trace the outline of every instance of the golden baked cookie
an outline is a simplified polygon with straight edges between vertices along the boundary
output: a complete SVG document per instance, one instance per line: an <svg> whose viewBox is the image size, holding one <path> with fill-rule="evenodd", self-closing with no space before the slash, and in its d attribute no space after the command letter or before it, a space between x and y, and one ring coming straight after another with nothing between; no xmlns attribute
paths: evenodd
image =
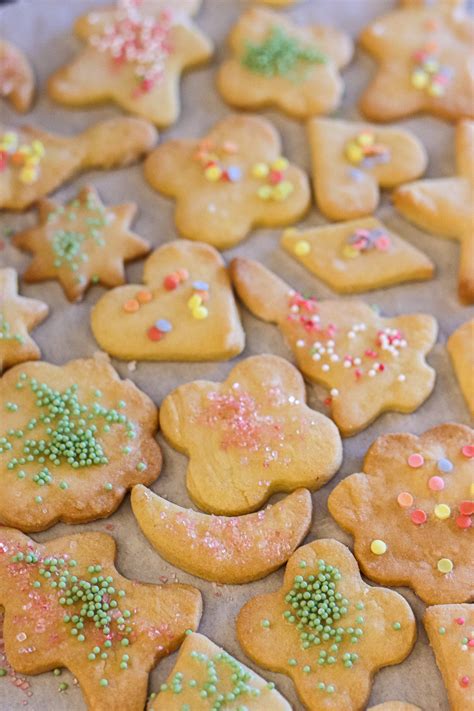
<svg viewBox="0 0 474 711"><path fill-rule="evenodd" d="M118 0L114 6L93 9L75 22L75 34L88 44L74 60L51 76L48 83L48 93L56 101L67 106L80 107L112 100L126 111L140 116L161 127L166 127L176 122L180 112L179 84L182 72L208 61L213 52L212 43L191 20L190 16L197 12L201 4L201 0Z"/></svg>
<svg viewBox="0 0 474 711"><path fill-rule="evenodd" d="M447 342L447 348L451 358L455 372L468 407L474 418L474 319L469 320L452 333Z"/></svg>
<svg viewBox="0 0 474 711"><path fill-rule="evenodd" d="M388 701L369 708L368 711L423 711L420 707L412 704L400 701Z"/></svg>
<svg viewBox="0 0 474 711"><path fill-rule="evenodd" d="M314 490L324 485L338 470L342 459L341 440L337 429L329 419L307 406L304 382L298 371L286 360L273 355L257 355L238 362L223 383L200 380L179 386L163 400L160 412L160 424L163 434L174 447L188 455L187 486L190 496L202 510L216 514L235 515L256 511L274 492L292 492L302 487Z"/></svg>
<svg viewBox="0 0 474 711"><path fill-rule="evenodd" d="M424 360L436 341L437 323L431 315L420 314L402 315L390 318L381 317L372 307L360 300L327 300L318 302L314 297L303 296L258 262L243 258L235 258L231 264L231 275L238 295L250 311L261 320L277 324L294 354L298 367L308 380L320 384L329 390L329 396L325 402L331 409L331 415L343 435L350 436L363 429L385 411L413 412L425 401L434 387L435 372Z"/></svg>
<svg viewBox="0 0 474 711"><path fill-rule="evenodd" d="M155 585L125 578L116 570L114 563L116 548L114 539L109 535L93 532L55 538L42 545L13 529L0 527L0 605L5 608L4 631L5 650L8 661L18 674L38 674L65 666L77 678L89 711L143 711L146 702L149 673L159 660L173 652L183 640L187 630L197 630L202 612L202 602L199 590L191 586L181 584Z"/></svg>
<svg viewBox="0 0 474 711"><path fill-rule="evenodd" d="M1 38L0 43L0 96L9 102L16 111L23 113L28 111L31 107L33 101L35 88L35 79L32 67L25 54L15 45Z"/></svg>
<svg viewBox="0 0 474 711"><path fill-rule="evenodd" d="M223 63L217 75L217 84L223 99L236 108L256 110L268 106L275 106L294 118L303 120L318 114L330 113L337 108L342 97L344 86L339 71L351 61L354 46L348 34L323 25L297 25L288 18L266 9L253 7L244 12L230 34L229 43L232 56Z"/></svg>
<svg viewBox="0 0 474 711"><path fill-rule="evenodd" d="M236 619L237 638L248 657L261 667L290 676L303 705L310 711L361 711L369 699L372 677L379 668L401 662L410 653L416 638L416 622L412 611L402 595L384 588L369 587L362 580L355 560L348 548L333 539L321 539L299 548L290 559L287 565L282 587L274 593L258 595L245 604Z"/></svg>
<svg viewBox="0 0 474 711"><path fill-rule="evenodd" d="M390 434L379 437L367 451L362 472L346 477L331 493L327 502L330 513L342 527L354 536L354 551L363 573L380 584L412 587L422 600L429 604L464 602L473 600L472 553L474 534L472 519L474 512L474 431L465 425L445 424L429 430L420 437L410 434Z"/></svg>
<svg viewBox="0 0 474 711"><path fill-rule="evenodd" d="M216 124L207 136L199 140L179 139L167 141L150 154L145 163L145 178L157 191L176 199L175 221L178 231L188 239L206 242L220 249L226 249L243 240L254 227L276 227L291 224L305 214L310 204L310 189L306 174L283 156L280 137L273 125L263 117L248 115L231 115Z"/></svg>

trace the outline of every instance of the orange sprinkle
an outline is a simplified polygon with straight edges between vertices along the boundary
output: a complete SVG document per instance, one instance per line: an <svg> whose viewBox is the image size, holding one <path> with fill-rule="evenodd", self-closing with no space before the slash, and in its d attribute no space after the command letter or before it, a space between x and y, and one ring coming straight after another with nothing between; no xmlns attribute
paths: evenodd
<svg viewBox="0 0 474 711"><path fill-rule="evenodd" d="M189 277L189 273L187 269L181 268L182 269L178 269L176 273L179 277L181 281L184 281L188 279Z"/></svg>
<svg viewBox="0 0 474 711"><path fill-rule="evenodd" d="M149 303L152 299L152 294L150 291L146 290L141 290L143 291L139 291L136 295L136 300L141 304Z"/></svg>
<svg viewBox="0 0 474 711"><path fill-rule="evenodd" d="M139 302L135 299L131 299L123 303L123 310L128 313L133 313L139 310L140 306Z"/></svg>

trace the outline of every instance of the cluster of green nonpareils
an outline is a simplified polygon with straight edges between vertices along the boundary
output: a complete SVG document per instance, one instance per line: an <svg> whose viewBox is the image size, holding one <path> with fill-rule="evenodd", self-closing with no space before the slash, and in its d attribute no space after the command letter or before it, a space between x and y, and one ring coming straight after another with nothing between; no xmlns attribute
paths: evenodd
<svg viewBox="0 0 474 711"><path fill-rule="evenodd" d="M16 334L12 333L10 324L8 322L4 314L0 312L0 340L15 340L20 343L24 343L24 338L20 334Z"/></svg>
<svg viewBox="0 0 474 711"><path fill-rule="evenodd" d="M274 27L264 41L259 44L248 42L241 60L243 65L251 71L269 77L281 76L299 78L298 65L302 63L324 63L328 60L324 54L314 49L304 46L294 37L285 33L281 27Z"/></svg>

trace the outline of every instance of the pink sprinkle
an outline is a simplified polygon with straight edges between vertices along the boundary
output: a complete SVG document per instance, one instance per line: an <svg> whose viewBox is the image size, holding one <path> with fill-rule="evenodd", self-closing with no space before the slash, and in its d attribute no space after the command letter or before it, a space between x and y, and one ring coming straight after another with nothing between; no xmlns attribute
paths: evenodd
<svg viewBox="0 0 474 711"><path fill-rule="evenodd" d="M473 458L474 456L474 446L472 445L465 445L462 449L462 453L465 457L469 458Z"/></svg>
<svg viewBox="0 0 474 711"><path fill-rule="evenodd" d="M470 516L466 516L461 514L456 519L456 523L459 528L463 529L467 529L471 527L472 523Z"/></svg>
<svg viewBox="0 0 474 711"><path fill-rule="evenodd" d="M413 468L418 468L424 465L424 457L420 454L414 453L409 456L407 462L408 460L408 465Z"/></svg>
<svg viewBox="0 0 474 711"><path fill-rule="evenodd" d="M474 639L470 639L468 642L468 646L472 648L474 648Z"/></svg>
<svg viewBox="0 0 474 711"><path fill-rule="evenodd" d="M463 676L460 680L459 684L460 682L461 687L466 688L468 687L470 683L470 679L469 676Z"/></svg>
<svg viewBox="0 0 474 711"><path fill-rule="evenodd" d="M455 618L455 622L459 625L464 625L465 621L465 618L463 617L457 617L459 618Z"/></svg>
<svg viewBox="0 0 474 711"><path fill-rule="evenodd" d="M440 491L444 489L445 485L443 478L438 476L434 476L429 479L428 484L429 488L433 491Z"/></svg>

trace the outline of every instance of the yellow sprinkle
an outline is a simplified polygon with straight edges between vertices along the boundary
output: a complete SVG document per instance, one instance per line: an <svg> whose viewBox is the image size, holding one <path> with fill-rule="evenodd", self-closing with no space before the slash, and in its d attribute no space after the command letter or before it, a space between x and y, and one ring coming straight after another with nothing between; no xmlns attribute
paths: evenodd
<svg viewBox="0 0 474 711"><path fill-rule="evenodd" d="M376 555L382 555L386 553L387 549L387 545L384 541L377 539L376 539L372 541L370 548L372 553Z"/></svg>
<svg viewBox="0 0 474 711"><path fill-rule="evenodd" d="M202 298L197 294L193 294L190 298L187 303L188 307L192 310L201 306L202 304Z"/></svg>
<svg viewBox="0 0 474 711"><path fill-rule="evenodd" d="M350 245L345 245L342 252L344 257L350 259L356 258L360 255L360 251Z"/></svg>
<svg viewBox="0 0 474 711"><path fill-rule="evenodd" d="M304 256L308 254L311 250L311 248L310 243L305 240L300 240L294 244L294 253L298 256Z"/></svg>
<svg viewBox="0 0 474 711"><path fill-rule="evenodd" d="M281 156L275 160L272 164L271 166L273 170L282 171L287 169L289 165L289 163L287 159Z"/></svg>
<svg viewBox="0 0 474 711"><path fill-rule="evenodd" d="M449 518L451 511L450 507L446 504L439 504L435 506L434 511L436 517L442 520Z"/></svg>
<svg viewBox="0 0 474 711"><path fill-rule="evenodd" d="M413 87L417 89L425 89L427 86L429 81L429 77L427 73L421 70L417 70L412 73L411 78L411 82Z"/></svg>
<svg viewBox="0 0 474 711"><path fill-rule="evenodd" d="M253 166L252 171L252 175L257 178L264 178L268 176L269 172L269 168L267 164L263 163L257 163Z"/></svg>
<svg viewBox="0 0 474 711"><path fill-rule="evenodd" d="M206 168L205 172L205 176L208 180L212 182L216 182L220 179L222 175L222 171L220 167L216 165L213 165Z"/></svg>
<svg viewBox="0 0 474 711"><path fill-rule="evenodd" d="M445 92L444 87L440 84L436 82L432 82L428 87L427 93L431 96L436 97L442 96Z"/></svg>
<svg viewBox="0 0 474 711"><path fill-rule="evenodd" d="M41 158L39 155L30 155L26 157L25 161L25 165L28 167L34 167L40 164Z"/></svg>
<svg viewBox="0 0 474 711"><path fill-rule="evenodd" d="M346 157L352 164L357 164L363 159L364 155L362 147L358 145L354 142L351 142L347 144L345 151Z"/></svg>
<svg viewBox="0 0 474 711"><path fill-rule="evenodd" d="M366 147L373 145L375 140L373 133L369 132L370 131L365 131L358 135L357 140L357 144L358 142L359 146Z"/></svg>
<svg viewBox="0 0 474 711"><path fill-rule="evenodd" d="M449 559L445 558L441 558L443 559L438 560L437 567L438 571L444 574L450 573L453 569L453 562Z"/></svg>
<svg viewBox="0 0 474 711"><path fill-rule="evenodd" d="M294 191L294 187L292 183L288 181L282 181L274 187L272 192L272 196L275 200L280 201L284 200Z"/></svg>
<svg viewBox="0 0 474 711"><path fill-rule="evenodd" d="M28 185L33 183L37 180L38 176L38 170L34 167L24 167L20 172L19 177L21 182Z"/></svg>
<svg viewBox="0 0 474 711"><path fill-rule="evenodd" d="M425 61L423 66L424 70L430 74L434 74L438 71L439 67L439 63L436 59L433 59Z"/></svg>
<svg viewBox="0 0 474 711"><path fill-rule="evenodd" d="M32 148L34 152L37 156L42 157L45 155L45 148L43 143L39 140L36 139L32 141Z"/></svg>
<svg viewBox="0 0 474 711"><path fill-rule="evenodd" d="M258 196L259 197L264 200L269 200L272 196L272 189L269 185L264 185L259 188L257 192Z"/></svg>
<svg viewBox="0 0 474 711"><path fill-rule="evenodd" d="M195 307L192 311L192 314L194 318L199 320L206 319L208 316L208 309L204 306L197 306L199 307Z"/></svg>

